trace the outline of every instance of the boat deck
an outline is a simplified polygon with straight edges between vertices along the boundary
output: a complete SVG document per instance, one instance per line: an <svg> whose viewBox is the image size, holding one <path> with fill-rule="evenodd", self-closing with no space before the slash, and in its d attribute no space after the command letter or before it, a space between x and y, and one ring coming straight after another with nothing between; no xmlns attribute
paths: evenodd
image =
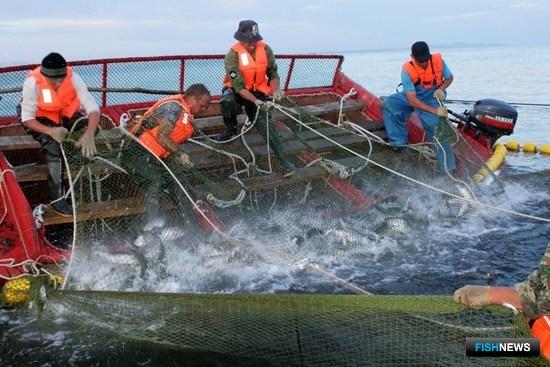
<svg viewBox="0 0 550 367"><path fill-rule="evenodd" d="M304 151L320 153L329 152L334 149L334 144L314 132L307 130L296 133L285 127L293 123L288 117L275 110L273 117L287 153L293 157ZM82 221L121 216L142 214L145 210L138 199L120 199L116 200L84 204L80 206L76 221ZM247 190L251 191L289 185L313 179L320 179L328 176L327 172L319 166L299 168L291 178L285 179L276 173L259 177L246 178L242 180ZM196 169L214 169L232 165L232 159L189 141L180 148L188 154ZM343 103L342 111L351 120L384 139L385 135L383 124L371 121L360 112L364 106L362 102L357 100L347 100ZM34 185L44 185L47 178L47 169L45 164L28 164L14 167L18 182ZM0 136L0 149L15 154L19 151L39 151L39 144L29 135ZM316 131L343 145L348 146L365 143L364 138L337 127L325 127ZM338 116L340 109L340 101L329 102L300 106L301 110L307 114L333 120ZM258 159L266 158L268 152L263 137L253 130L245 135L244 139ZM214 134L224 129L222 116L196 118L196 125L204 134ZM73 217L61 216L49 209L44 215L45 225L54 225L73 222ZM228 144L220 145L224 150L244 156L250 156L240 139ZM105 130L108 141L115 143L121 139L122 133L117 130ZM354 168L363 162L355 157L339 160L342 165ZM112 172L111 168L106 165L94 164L95 173L102 174ZM191 189L197 198L205 198L206 188L196 186ZM240 188L235 181L230 180L224 184L228 191L238 192ZM315 97L309 96L305 103L315 103ZM144 109L131 111L136 114L143 113ZM243 122L245 115L240 115L238 121ZM200 140L201 136L194 139Z"/></svg>

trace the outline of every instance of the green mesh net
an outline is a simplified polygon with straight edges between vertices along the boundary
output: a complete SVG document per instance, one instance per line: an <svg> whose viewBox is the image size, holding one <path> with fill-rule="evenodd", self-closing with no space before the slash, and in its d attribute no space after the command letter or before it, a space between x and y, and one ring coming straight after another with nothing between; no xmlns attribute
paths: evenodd
<svg viewBox="0 0 550 367"><path fill-rule="evenodd" d="M215 365L234 360L240 365L307 366L493 366L530 366L545 365L539 358L471 358L465 356L465 337L521 337L530 334L522 317L503 307L492 307L480 311L468 310L456 304L448 297L380 296L249 295L162 294L111 292L84 292L64 291L59 293L50 293L45 317L63 317L82 328L96 328L148 349L170 353L175 350L211 357L210 364Z"/></svg>

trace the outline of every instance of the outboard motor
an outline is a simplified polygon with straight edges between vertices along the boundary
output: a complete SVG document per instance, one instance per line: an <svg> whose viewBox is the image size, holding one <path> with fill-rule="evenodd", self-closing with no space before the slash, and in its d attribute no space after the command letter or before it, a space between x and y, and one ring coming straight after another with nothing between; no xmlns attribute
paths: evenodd
<svg viewBox="0 0 550 367"><path fill-rule="evenodd" d="M457 117L466 124L465 129L475 126L482 133L488 135L494 143L501 135L512 135L518 116L517 110L507 103L503 101L492 99L484 99L475 102L472 111L466 111L461 115L450 112L453 116Z"/></svg>

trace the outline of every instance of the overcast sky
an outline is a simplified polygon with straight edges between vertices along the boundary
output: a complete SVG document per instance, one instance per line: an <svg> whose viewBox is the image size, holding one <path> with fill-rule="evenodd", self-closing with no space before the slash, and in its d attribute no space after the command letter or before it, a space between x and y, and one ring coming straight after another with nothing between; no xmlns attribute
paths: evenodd
<svg viewBox="0 0 550 367"><path fill-rule="evenodd" d="M414 41L422 39L433 45L445 45L455 43L521 45L550 45L550 0L461 0L457 1L429 0L416 1L406 0L326 0L310 1L288 0L237 0L233 1L197 0L91 0L3 1L0 17L0 64L17 62L36 63L49 51L58 51L70 60L124 56L148 56L172 54L224 54L234 41L233 36L240 19L253 19L258 22L260 32L276 53L323 52L371 49L406 48Z"/></svg>

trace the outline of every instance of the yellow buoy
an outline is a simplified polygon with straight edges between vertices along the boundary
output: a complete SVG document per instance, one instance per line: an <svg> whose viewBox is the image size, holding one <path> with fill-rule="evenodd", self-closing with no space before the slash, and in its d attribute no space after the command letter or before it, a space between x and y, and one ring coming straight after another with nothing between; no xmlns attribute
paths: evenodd
<svg viewBox="0 0 550 367"><path fill-rule="evenodd" d="M511 151L519 151L520 146L519 142L512 140L505 143L506 148Z"/></svg>
<svg viewBox="0 0 550 367"><path fill-rule="evenodd" d="M21 277L23 278L14 279L7 281L3 287L2 290L3 297L5 302L9 304L15 304L24 303L29 300L29 293L31 289L31 283L29 277Z"/></svg>
<svg viewBox="0 0 550 367"><path fill-rule="evenodd" d="M485 167L482 167L473 177L475 182L479 183L483 181L490 173L495 171L499 169L504 162L506 153L506 148L501 144L496 144L494 147L493 153L489 160L486 162Z"/></svg>
<svg viewBox="0 0 550 367"><path fill-rule="evenodd" d="M542 145L539 150L540 153L543 154L550 155L550 145Z"/></svg>
<svg viewBox="0 0 550 367"><path fill-rule="evenodd" d="M532 143L526 143L524 144L523 145L523 151L526 153L535 153L537 152L537 148L536 144Z"/></svg>

